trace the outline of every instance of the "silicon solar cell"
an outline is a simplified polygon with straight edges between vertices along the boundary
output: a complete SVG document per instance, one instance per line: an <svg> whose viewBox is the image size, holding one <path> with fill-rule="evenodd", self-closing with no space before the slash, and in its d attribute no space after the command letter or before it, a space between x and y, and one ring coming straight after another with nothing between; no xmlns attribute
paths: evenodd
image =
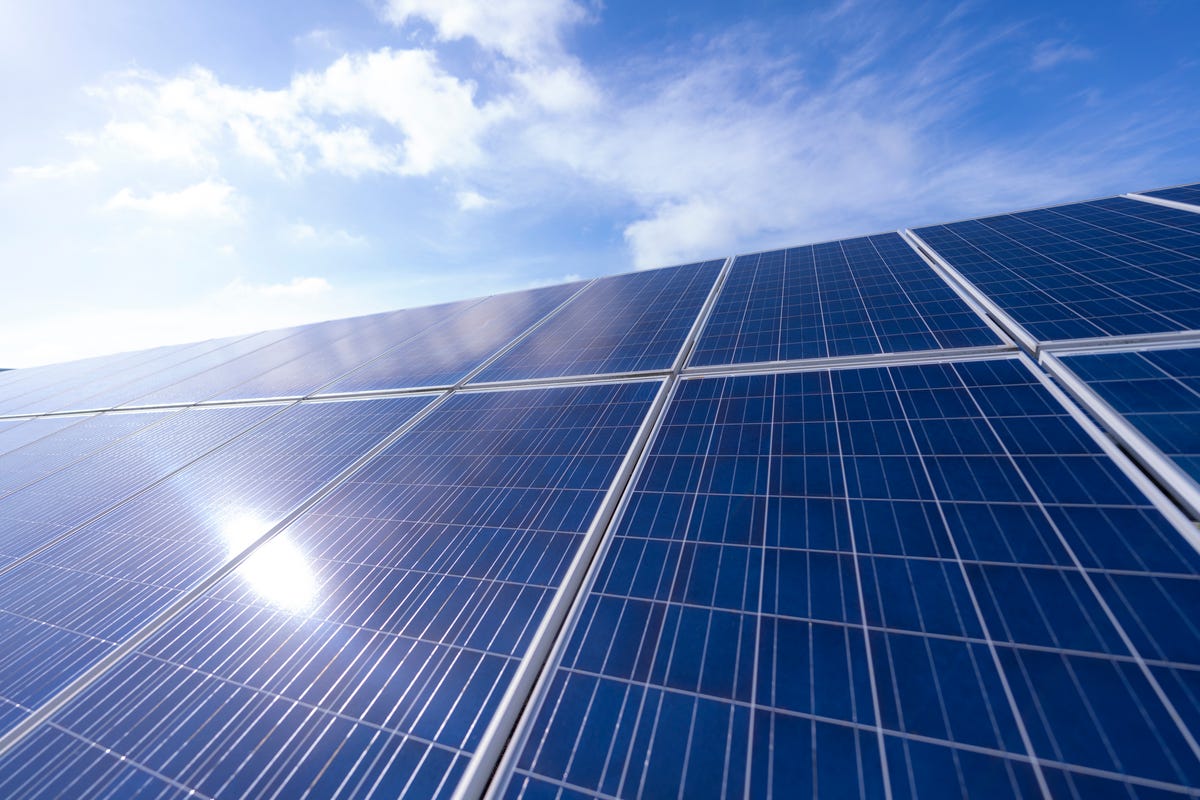
<svg viewBox="0 0 1200 800"><path fill-rule="evenodd" d="M1200 327L1200 215L1122 198L1103 200L922 228L915 232L961 274L1040 341L1181 331Z"/></svg>
<svg viewBox="0 0 1200 800"><path fill-rule="evenodd" d="M660 384L646 382L456 395L437 408L222 581L211 588L0 761L0 791L6 794L106 796L193 790L203 795L432 796L451 792L629 447ZM89 765L82 773L71 766L82 758Z"/></svg>
<svg viewBox="0 0 1200 800"><path fill-rule="evenodd" d="M453 385L483 363L485 359L502 348L577 292L584 284L574 283L520 292L493 296L431 328L335 382L322 388L321 393L331 393L381 390L390 388Z"/></svg>
<svg viewBox="0 0 1200 800"><path fill-rule="evenodd" d="M669 369L673 364L723 265L719 260L610 277L597 280L537 330L481 372L474 382L497 381Z"/></svg>
<svg viewBox="0 0 1200 800"><path fill-rule="evenodd" d="M684 380L677 389L552 672L506 785L506 797L696 796L791 795L882 797L885 782L893 796L1033 796L1044 784L1067 797L1141 791L1188 794L1200 778L1192 742L1200 716L1194 691L1200 636L1184 617L1200 589L1200 556L1018 359Z"/></svg>
<svg viewBox="0 0 1200 800"><path fill-rule="evenodd" d="M124 404L130 406L199 401L211 399L250 399L304 396L451 315L479 303L478 299L303 326L284 338L236 358L227 360L202 372L186 369L168 386L142 395Z"/></svg>
<svg viewBox="0 0 1200 800"><path fill-rule="evenodd" d="M734 263L689 363L693 366L859 355L1000 344L1001 340L897 234L893 233L738 257Z"/></svg>
<svg viewBox="0 0 1200 800"><path fill-rule="evenodd" d="M1145 192L1140 192L1144 195L1196 205L1200 205L1200 184L1187 185Z"/></svg>
<svg viewBox="0 0 1200 800"><path fill-rule="evenodd" d="M1138 352L1115 352L1059 356L1066 365L1150 441L1194 479L1200 482L1200 347Z"/></svg>
<svg viewBox="0 0 1200 800"><path fill-rule="evenodd" d="M99 519L70 531L51 546L41 538L4 536L3 553L21 560L0 573L0 636L20 637L24 644L19 652L0 658L0 696L24 707L41 705L182 596L239 555L291 511L432 400L429 395L355 402L306 403L287 407L258 408L261 424L119 505ZM227 435L228 424L240 414L227 408L188 412L210 430L193 431L192 440ZM275 591L288 591L304 579L304 573L283 576L288 582L274 586ZM287 565L289 554L274 547L266 557Z"/></svg>

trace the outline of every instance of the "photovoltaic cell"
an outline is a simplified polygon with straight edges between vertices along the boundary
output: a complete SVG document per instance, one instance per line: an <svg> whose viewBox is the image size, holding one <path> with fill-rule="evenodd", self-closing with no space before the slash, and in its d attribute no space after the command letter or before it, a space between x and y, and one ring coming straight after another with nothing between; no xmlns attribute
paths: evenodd
<svg viewBox="0 0 1200 800"><path fill-rule="evenodd" d="M1200 205L1200 184L1190 184L1192 185L1181 186L1139 193L1149 196L1180 202L1188 203L1194 205Z"/></svg>
<svg viewBox="0 0 1200 800"><path fill-rule="evenodd" d="M188 367L171 376L173 383L139 396L123 405L137 406L219 399L225 400L304 396L446 318L478 303L477 299L303 326L287 331L287 336L236 358L226 359L202 372Z"/></svg>
<svg viewBox="0 0 1200 800"><path fill-rule="evenodd" d="M581 288L581 282L526 291L493 296L423 332L321 390L326 393L379 390L392 388L454 385L482 362L551 312Z"/></svg>
<svg viewBox="0 0 1200 800"><path fill-rule="evenodd" d="M1200 215L1123 198L1114 198L918 229L917 234L959 272L1040 341L1165 332L1200 329Z"/></svg>
<svg viewBox="0 0 1200 800"><path fill-rule="evenodd" d="M608 277L595 282L539 328L487 368L474 381L479 382L669 369L673 364L721 268L721 260Z"/></svg>
<svg viewBox="0 0 1200 800"><path fill-rule="evenodd" d="M25 558L0 573L0 635L20 638L24 647L0 661L0 696L23 707L39 706L196 585L239 554L318 489L432 400L432 396L353 402L306 403L269 409L276 413L257 426L48 548L39 539L5 537L4 554ZM187 413L215 429L237 414L220 407ZM298 573L268 587L277 592L293 590L306 576ZM277 546L268 556L285 565L291 555Z"/></svg>
<svg viewBox="0 0 1200 800"><path fill-rule="evenodd" d="M1058 796L1161 796L1189 794L1200 779L1200 763L1186 735L1197 733L1198 630L1184 612L1200 599L1200 557L1019 360L1005 360L682 380L626 502L540 702L506 787L506 797L723 796L883 797L885 783L894 796L1036 797L1041 779Z"/></svg>
<svg viewBox="0 0 1200 800"><path fill-rule="evenodd" d="M736 259L691 358L691 366L858 355L1000 344L1000 339L897 234L893 233L743 256Z"/></svg>
<svg viewBox="0 0 1200 800"><path fill-rule="evenodd" d="M434 410L372 461L212 588L0 760L0 794L27 796L168 796L180 788L208 796L446 796L452 791L615 474L660 384L647 382L456 395Z"/></svg>
<svg viewBox="0 0 1200 800"><path fill-rule="evenodd" d="M1063 362L1140 432L1195 480L1200 481L1200 348L1187 348L1138 352L1114 352L1059 356Z"/></svg>

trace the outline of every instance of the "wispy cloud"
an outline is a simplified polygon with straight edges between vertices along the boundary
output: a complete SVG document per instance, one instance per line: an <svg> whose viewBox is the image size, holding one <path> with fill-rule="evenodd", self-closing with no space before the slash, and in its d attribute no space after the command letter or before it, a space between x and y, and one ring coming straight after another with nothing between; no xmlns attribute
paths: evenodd
<svg viewBox="0 0 1200 800"><path fill-rule="evenodd" d="M1073 43L1057 40L1047 40L1038 44L1032 55L1029 68L1034 71L1045 71L1066 63L1075 62L1089 61L1095 58L1095 53L1090 49Z"/></svg>
<svg viewBox="0 0 1200 800"><path fill-rule="evenodd" d="M239 216L234 199L235 189L226 182L218 180L206 180L174 192L158 191L143 195L139 195L129 188L123 188L109 199L104 206L106 210L114 211L129 210L141 212L169 220L203 219L236 220Z"/></svg>
<svg viewBox="0 0 1200 800"><path fill-rule="evenodd" d="M14 177L38 180L60 180L93 173L99 171L99 166L92 158L81 158L70 161L56 164L52 163L39 166L19 166L10 168L10 172Z"/></svg>
<svg viewBox="0 0 1200 800"><path fill-rule="evenodd" d="M353 234L341 228L319 228L304 222L297 222L288 226L286 230L286 236L291 243L307 246L336 247L362 247L368 244L366 237Z"/></svg>

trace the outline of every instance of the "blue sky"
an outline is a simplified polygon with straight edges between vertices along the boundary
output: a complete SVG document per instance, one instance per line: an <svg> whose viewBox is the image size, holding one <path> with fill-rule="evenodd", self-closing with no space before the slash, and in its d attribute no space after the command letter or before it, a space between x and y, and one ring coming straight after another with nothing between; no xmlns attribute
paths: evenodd
<svg viewBox="0 0 1200 800"><path fill-rule="evenodd" d="M0 137L0 366L21 366L364 313L1114 193L1200 180L1200 4L1192 0L1113 0L1101 3L692 2L654 3L625 0L371 0L332 3L121 0L89 4L51 0L7 0L0 8L0 88L6 119Z"/></svg>

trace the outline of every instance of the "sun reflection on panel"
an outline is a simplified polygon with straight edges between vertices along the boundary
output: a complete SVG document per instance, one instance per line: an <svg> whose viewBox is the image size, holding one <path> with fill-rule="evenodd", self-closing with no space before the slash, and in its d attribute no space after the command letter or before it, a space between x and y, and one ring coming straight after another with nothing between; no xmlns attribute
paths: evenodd
<svg viewBox="0 0 1200 800"><path fill-rule="evenodd" d="M252 555L237 568L236 573L261 599L284 610L302 611L312 606L317 596L317 584L316 577L303 551L282 533L260 546ZM240 514L229 519L221 529L231 556L240 553L270 528L268 523L251 514Z"/></svg>

